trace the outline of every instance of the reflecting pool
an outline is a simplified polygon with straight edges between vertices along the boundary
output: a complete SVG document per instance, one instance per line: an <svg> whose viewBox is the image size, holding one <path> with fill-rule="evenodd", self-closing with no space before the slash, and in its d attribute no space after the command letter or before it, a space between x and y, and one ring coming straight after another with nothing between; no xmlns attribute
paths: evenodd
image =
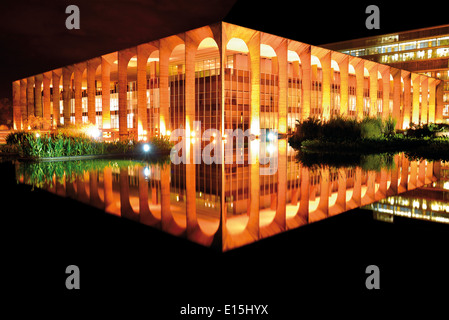
<svg viewBox="0 0 449 320"><path fill-rule="evenodd" d="M102 159L58 162L15 162L17 182L32 185L63 197L70 197L111 214L132 220L203 245L225 251L255 242L279 233L335 216L352 209L361 207L373 210L374 219L392 222L395 215L399 215L445 223L449 223L448 168L447 163L408 159L404 154L368 156L346 164L333 165L323 161L319 163L298 158L297 152L289 146L286 140L277 140L263 152L277 154L268 161L261 161L259 150L253 146L254 141L234 153L234 161L224 161L220 164L173 164L170 159L158 162ZM240 155L243 161L235 161Z"/></svg>

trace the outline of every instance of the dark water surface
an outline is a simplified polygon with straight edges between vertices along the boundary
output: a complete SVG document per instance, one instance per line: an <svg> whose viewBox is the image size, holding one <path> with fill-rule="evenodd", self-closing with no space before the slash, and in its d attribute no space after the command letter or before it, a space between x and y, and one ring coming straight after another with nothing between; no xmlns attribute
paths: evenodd
<svg viewBox="0 0 449 320"><path fill-rule="evenodd" d="M351 315L360 307L371 312L383 312L387 306L398 312L411 312L410 306L428 306L432 312L447 295L449 286L448 237L448 199L445 164L410 160L403 155L395 155L386 165L344 168L308 168L296 162L289 151L279 161L281 170L270 176L262 176L252 165L224 166L153 164L123 160L30 164L8 161L1 162L3 216L2 233L6 287L10 298L18 304L20 313L56 312L56 305L71 313L98 312L102 314L115 314L115 310L125 311L128 316L137 312L150 319L202 319L208 316L180 315L181 307L189 305L223 308L225 304L268 304L269 315L258 316L262 319L296 319L304 316L304 312ZM65 268L70 264L78 265L81 275L81 290L67 290ZM377 265L380 270L380 290L368 290L365 285L367 265ZM245 318L215 313L211 318Z"/></svg>

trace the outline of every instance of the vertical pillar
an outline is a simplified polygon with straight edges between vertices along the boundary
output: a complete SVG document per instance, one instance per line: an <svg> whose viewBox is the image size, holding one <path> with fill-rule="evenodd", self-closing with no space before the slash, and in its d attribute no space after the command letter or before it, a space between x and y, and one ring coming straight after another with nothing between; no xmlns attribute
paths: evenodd
<svg viewBox="0 0 449 320"><path fill-rule="evenodd" d="M260 199L260 181L259 148L259 139L254 140L249 142L249 155L251 158L251 164L249 167L249 177L250 181L249 194L250 197L249 202L249 217L247 227L248 232L251 234L254 239L259 239L259 227Z"/></svg>
<svg viewBox="0 0 449 320"><path fill-rule="evenodd" d="M187 145L183 152L187 152L186 177L186 204L186 224L187 234L191 234L197 225L196 206L196 176L195 172L196 166L193 162L193 146L190 142L190 132L195 130L193 123L195 119L195 56L198 44L194 39L195 35L191 33L196 31L186 32L185 45L185 118L185 127L187 140L185 139ZM200 132L196 132L197 136Z"/></svg>
<svg viewBox="0 0 449 320"><path fill-rule="evenodd" d="M113 182L112 171L111 167L106 167L104 168L103 177L103 181L104 201L104 205L105 211L110 213L114 213L115 205L114 201L113 188Z"/></svg>
<svg viewBox="0 0 449 320"><path fill-rule="evenodd" d="M413 73L411 76L413 84L413 88L412 111L412 117L411 121L416 124L420 123L419 122L419 116L420 98L419 100L420 94L420 88L421 76L418 75Z"/></svg>
<svg viewBox="0 0 449 320"><path fill-rule="evenodd" d="M310 180L309 169L306 167L302 167L301 165L301 171L300 194L300 203L298 213L299 216L301 221L305 224L309 222L309 202Z"/></svg>
<svg viewBox="0 0 449 320"><path fill-rule="evenodd" d="M147 106L147 95L146 97L147 83L146 71L147 61L149 56L145 52L143 46L138 46L137 49L137 124L138 134L139 140L142 139L146 141L148 137L144 132L148 129Z"/></svg>
<svg viewBox="0 0 449 320"><path fill-rule="evenodd" d="M35 115L34 110L34 77L31 77L27 78L27 96L26 94L27 102L27 116L28 120L30 116L34 116Z"/></svg>
<svg viewBox="0 0 449 320"><path fill-rule="evenodd" d="M254 36L251 38L247 44L249 50L250 60L251 93L250 112L250 130L251 134L258 135L260 134L260 32L256 32Z"/></svg>
<svg viewBox="0 0 449 320"><path fill-rule="evenodd" d="M277 224L281 227L281 230L285 230L286 225L286 221L287 183L287 156L288 144L286 139L278 140L278 170L277 168L278 175L278 197L276 213L275 220Z"/></svg>
<svg viewBox="0 0 449 320"><path fill-rule="evenodd" d="M95 60L89 60L87 63L87 94L88 116L88 121L93 124L96 124L96 95L95 78L96 70L100 62L101 61Z"/></svg>
<svg viewBox="0 0 449 320"><path fill-rule="evenodd" d="M50 86L52 74L52 72L47 72L43 74L43 125L43 129L46 130L50 129L51 125L51 101Z"/></svg>
<svg viewBox="0 0 449 320"><path fill-rule="evenodd" d="M412 190L416 188L417 186L418 165L418 162L416 161L411 161L410 166L410 170L409 177L406 177L409 179L407 187L407 190Z"/></svg>
<svg viewBox="0 0 449 320"><path fill-rule="evenodd" d="M389 112L390 98L390 68L386 66L381 74L382 76L382 90L383 94L382 99L382 117L384 120L388 118L390 116Z"/></svg>
<svg viewBox="0 0 449 320"><path fill-rule="evenodd" d="M119 117L119 136L121 141L126 139L128 135L127 120L127 68L130 58L127 52L121 51L118 54L118 95Z"/></svg>
<svg viewBox="0 0 449 320"><path fill-rule="evenodd" d="M318 214L317 219L320 220L328 216L329 208L329 188L330 180L329 167L324 167L326 168L321 169L320 191L320 200L318 206Z"/></svg>
<svg viewBox="0 0 449 320"><path fill-rule="evenodd" d="M402 129L402 124L400 115L401 101L401 75L400 70L396 69L391 69L391 71L393 78L393 115L392 113L393 118L397 120L396 129Z"/></svg>
<svg viewBox="0 0 449 320"><path fill-rule="evenodd" d="M20 106L20 81L18 80L12 83L12 94L13 114L13 126L14 130L20 130L22 126L22 120Z"/></svg>
<svg viewBox="0 0 449 320"><path fill-rule="evenodd" d="M72 70L67 67L66 66L63 70L62 74L63 80L63 107L64 125L70 124L71 109L70 107L71 103L70 99L72 94L71 89L71 84L70 86Z"/></svg>
<svg viewBox="0 0 449 320"><path fill-rule="evenodd" d="M363 60L360 60L355 67L356 79L356 119L359 120L363 119L363 115L364 99L363 95L364 93L364 64Z"/></svg>
<svg viewBox="0 0 449 320"><path fill-rule="evenodd" d="M27 121L27 81L26 79L22 79L21 81L20 79L20 105L21 117L22 129L27 129L25 125Z"/></svg>
<svg viewBox="0 0 449 320"><path fill-rule="evenodd" d="M288 95L288 44L286 39L283 39L276 52L278 59L279 71L278 69L279 87L279 105L278 103L279 111L279 119L278 132L282 134L286 134L288 130L287 119Z"/></svg>
<svg viewBox="0 0 449 320"><path fill-rule="evenodd" d="M128 219L136 221L138 220L138 215L134 211L131 205L130 200L130 191L129 180L128 167L121 167L120 170L120 200L121 216Z"/></svg>
<svg viewBox="0 0 449 320"><path fill-rule="evenodd" d="M425 184L426 166L426 162L425 160L421 160L419 163L418 172L418 180L417 187L421 187Z"/></svg>
<svg viewBox="0 0 449 320"><path fill-rule="evenodd" d="M400 183L398 187L398 192L401 193L405 191L407 191L408 184L409 170L409 162L406 156L404 155L402 156L401 169L402 170L401 172Z"/></svg>
<svg viewBox="0 0 449 320"><path fill-rule="evenodd" d="M166 133L169 129L169 106L170 102L169 89L169 82L168 75L169 71L168 69L169 59L171 52L169 44L169 40L164 38L160 40L160 53L159 62L160 72L159 70L160 78L160 90L160 106L159 110L160 118L160 135L166 135Z"/></svg>
<svg viewBox="0 0 449 320"><path fill-rule="evenodd" d="M330 108L331 104L331 78L332 74L331 69L331 53L330 51L321 58L320 58L322 69L322 104L323 120L329 120L330 118L331 112Z"/></svg>
<svg viewBox="0 0 449 320"><path fill-rule="evenodd" d="M101 200L98 193L98 172L97 170L93 170L89 172L89 203L97 208L104 210L104 204Z"/></svg>
<svg viewBox="0 0 449 320"><path fill-rule="evenodd" d="M349 71L348 73L349 65L349 56L346 56L341 62L339 65L340 71L340 115L346 115L348 111L349 95Z"/></svg>
<svg viewBox="0 0 449 320"><path fill-rule="evenodd" d="M379 188L375 195L375 200L385 199L387 192L387 188L388 170L384 168L382 170L381 168L380 177Z"/></svg>
<svg viewBox="0 0 449 320"><path fill-rule="evenodd" d="M110 74L111 66L106 59L102 57L101 66L101 74L102 96L102 115L103 129L110 129L111 127L110 101Z"/></svg>
<svg viewBox="0 0 449 320"><path fill-rule="evenodd" d="M444 92L444 81L441 80L437 82L436 89L436 106L435 123L439 123L443 121L443 112L444 104L443 100Z"/></svg>
<svg viewBox="0 0 449 320"><path fill-rule="evenodd" d="M436 110L436 80L432 78L430 79L429 80L429 100L428 104L429 110L429 117L428 122L431 123L435 122Z"/></svg>
<svg viewBox="0 0 449 320"><path fill-rule="evenodd" d="M369 83L370 89L370 100L369 117L376 117L378 112L377 107L377 102L378 82L378 65L376 64L370 68L369 73L370 79Z"/></svg>
<svg viewBox="0 0 449 320"><path fill-rule="evenodd" d="M170 204L170 165L164 164L166 165L162 165L161 170L160 176L161 188L160 192L161 194L161 227L163 231L170 231L170 223L173 218L171 213Z"/></svg>
<svg viewBox="0 0 449 320"><path fill-rule="evenodd" d="M75 124L82 124L82 80L83 68L80 66L76 66L74 70L74 93L75 115Z"/></svg>
<svg viewBox="0 0 449 320"><path fill-rule="evenodd" d="M35 96L34 100L35 108L35 112L34 112L36 117L41 117L43 116L42 103L42 84L43 78L42 74L35 76L34 96Z"/></svg>
<svg viewBox="0 0 449 320"><path fill-rule="evenodd" d="M347 184L346 177L346 173L344 168L339 168L338 171L338 192L336 201L333 212L328 212L331 214L335 214L343 212L346 210L346 190Z"/></svg>
<svg viewBox="0 0 449 320"><path fill-rule="evenodd" d="M421 91L422 89L421 96L422 101L421 104L421 123L425 124L428 123L428 78L426 77L422 77L424 78L421 84Z"/></svg>
<svg viewBox="0 0 449 320"><path fill-rule="evenodd" d="M386 193L387 196L396 195L398 194L398 179L399 175L400 161L399 154L394 155L394 162L395 166L389 171L391 172L390 179L390 185Z"/></svg>
<svg viewBox="0 0 449 320"><path fill-rule="evenodd" d="M52 74L53 99L53 117L52 126L55 127L60 124L60 79L61 75L59 72L53 71Z"/></svg>
<svg viewBox="0 0 449 320"><path fill-rule="evenodd" d="M411 109L411 74L410 72L402 71L404 72L403 79L404 83L403 104L403 129L404 129L410 126L410 121L411 121L410 117Z"/></svg>
<svg viewBox="0 0 449 320"><path fill-rule="evenodd" d="M309 118L311 110L311 82L312 78L311 61L311 46L307 46L305 50L304 50L299 54L300 56L302 71L302 98L303 98L301 102L302 106L302 115L301 120L303 121Z"/></svg>

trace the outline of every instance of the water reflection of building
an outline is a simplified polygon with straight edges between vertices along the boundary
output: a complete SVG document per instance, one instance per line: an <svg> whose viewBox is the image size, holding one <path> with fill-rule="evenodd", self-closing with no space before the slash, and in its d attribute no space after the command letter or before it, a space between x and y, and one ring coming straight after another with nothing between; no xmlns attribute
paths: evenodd
<svg viewBox="0 0 449 320"><path fill-rule="evenodd" d="M360 119L366 116L392 116L398 120L398 128L407 127L410 122L442 122L443 102L443 81L360 58L226 23L221 22L104 55L79 63L46 72L13 82L13 101L14 125L16 129L26 129L26 122L32 115L44 118L43 130L65 123L81 124L89 122L101 128L106 136L119 139L134 138L142 140L156 134L165 134L179 128L185 128L190 139L194 120L202 122L201 130L212 128L220 129L233 128L249 129L257 136L264 127L286 133L294 129L295 121L306 119L310 116L326 119L338 114Z"/></svg>
<svg viewBox="0 0 449 320"><path fill-rule="evenodd" d="M449 169L444 162L440 169L440 175L439 180L396 196L392 196L384 199L365 207L366 208L374 211L374 218L378 220L390 222L394 222L394 216L398 216L432 221L445 223L449 223Z"/></svg>
<svg viewBox="0 0 449 320"><path fill-rule="evenodd" d="M44 167L45 163L28 164L17 162L17 180L23 183L33 184L61 196L68 196L116 215L140 222L205 245L227 250L342 213L351 209L369 205L391 196L402 195L413 190L425 190L423 186L435 184L431 189L448 187L445 179L447 171L439 162L411 161L403 155L394 155L393 166L376 171L366 171L359 168L325 168L310 169L296 162L293 151L289 149L285 140L278 140L277 145L279 166L276 174L269 176L260 175L261 163L213 166L189 164L185 165L151 165L143 163L112 161L101 166L96 161L67 165L53 163L51 169ZM419 202L420 208L426 203L428 209L437 212L445 211L447 207L437 208L443 200L432 198L426 193L426 201ZM411 206L417 206L416 202L410 201ZM38 172L48 172L44 176ZM213 170L215 175L210 179Z"/></svg>

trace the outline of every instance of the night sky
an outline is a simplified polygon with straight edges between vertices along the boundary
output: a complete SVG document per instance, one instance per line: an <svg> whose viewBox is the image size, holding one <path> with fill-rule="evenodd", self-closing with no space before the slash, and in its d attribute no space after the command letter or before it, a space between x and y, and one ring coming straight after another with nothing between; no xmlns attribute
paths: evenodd
<svg viewBox="0 0 449 320"><path fill-rule="evenodd" d="M212 23L222 20L315 45L361 37L449 23L446 11L441 8L443 1L438 5L432 2L432 7L419 8L414 4L407 7L400 7L391 3L358 1L354 4L340 1L331 3L325 1L243 0L92 0L22 0L3 2L0 6L0 34L1 48L0 98L6 97L11 98L11 82L15 80L111 52ZM365 8L370 4L377 4L380 9L380 30L369 30L365 28ZM71 4L76 4L80 9L81 30L68 30L65 26L66 15L65 8Z"/></svg>

